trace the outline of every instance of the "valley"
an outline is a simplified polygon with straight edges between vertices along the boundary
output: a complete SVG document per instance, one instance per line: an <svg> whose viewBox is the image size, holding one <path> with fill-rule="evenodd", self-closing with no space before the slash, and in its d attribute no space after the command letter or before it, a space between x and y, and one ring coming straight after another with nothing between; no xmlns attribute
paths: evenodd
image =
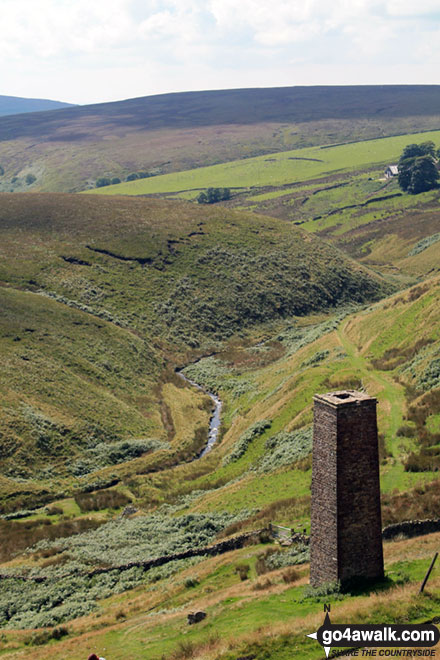
<svg viewBox="0 0 440 660"><path fill-rule="evenodd" d="M323 602L332 602L332 621L425 621L439 618L440 578L436 567L423 597L416 592L437 546L440 532L413 538L398 536L384 543L386 580L375 588L343 593L332 587L319 594L308 586L308 546L300 544L281 546L267 531L272 523L309 534L313 394L330 390L359 389L377 398L383 525L440 517L440 293L438 189L416 195L403 194L395 179L384 180L385 165L397 162L404 145L431 139L439 147L438 116L409 105L406 116L396 115L394 123L364 118L355 87L345 112L333 118L335 99L305 123L298 114L296 135L282 141L258 109L240 128L226 112L231 95L218 96L188 95L180 115L168 98L150 98L151 126L163 146L165 124L173 119L176 131L192 131L193 145L207 127L206 153L171 141L179 156L154 176L86 191L84 181L90 173L79 161L92 144L78 136L77 169L67 188L83 194L67 194L52 175L25 192L0 192L0 441L0 628L1 658L84 658L93 650L112 660L132 658L213 660L323 658L323 650L305 635L321 626ZM67 131L85 121L92 106L47 113L46 136L73 142ZM43 133L37 113L24 134L14 118L0 120L3 152L18 160L17 143ZM97 129L117 135L118 105L108 103L96 120ZM231 188L231 199L212 204L197 204L198 193L216 186ZM215 554L202 549L252 533L247 543ZM219 115L228 128L221 149L212 148ZM208 614L202 622L188 627L187 614L201 610ZM144 108L142 100L132 100L133 116ZM132 143L121 134L121 154ZM237 93L237 114L245 97ZM59 113L71 113L65 125Z"/></svg>

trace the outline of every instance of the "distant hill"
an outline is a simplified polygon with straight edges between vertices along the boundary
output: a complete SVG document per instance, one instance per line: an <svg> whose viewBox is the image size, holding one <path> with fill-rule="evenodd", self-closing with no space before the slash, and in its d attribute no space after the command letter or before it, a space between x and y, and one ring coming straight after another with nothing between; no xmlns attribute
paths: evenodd
<svg viewBox="0 0 440 660"><path fill-rule="evenodd" d="M43 99L35 99L0 95L0 116L21 114L22 113L30 113L51 110L55 110L68 107L73 107L73 104Z"/></svg>
<svg viewBox="0 0 440 660"><path fill-rule="evenodd" d="M94 186L96 179L103 176L124 179L130 172L142 170L153 174L177 171L301 147L366 139L440 128L440 86L396 86L297 87L227 90L157 95L110 103L80 106L23 116L19 115L0 118L0 164L5 171L0 183L0 190L22 190L21 179L31 172L37 178L32 188L42 191L76 191Z"/></svg>

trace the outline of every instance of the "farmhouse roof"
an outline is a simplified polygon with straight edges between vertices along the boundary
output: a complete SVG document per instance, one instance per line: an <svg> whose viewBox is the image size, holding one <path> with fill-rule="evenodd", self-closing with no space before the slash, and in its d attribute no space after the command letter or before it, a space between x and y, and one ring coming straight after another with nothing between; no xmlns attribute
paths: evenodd
<svg viewBox="0 0 440 660"><path fill-rule="evenodd" d="M396 175L399 173L398 166L396 165L390 165L386 168L392 173L390 174Z"/></svg>

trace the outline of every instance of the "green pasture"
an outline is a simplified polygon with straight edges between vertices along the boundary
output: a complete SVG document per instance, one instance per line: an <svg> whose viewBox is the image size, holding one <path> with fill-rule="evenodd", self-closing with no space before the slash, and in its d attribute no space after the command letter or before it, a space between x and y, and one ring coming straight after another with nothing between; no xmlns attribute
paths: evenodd
<svg viewBox="0 0 440 660"><path fill-rule="evenodd" d="M338 146L316 147L301 149L234 161L228 163L163 175L88 191L88 194L115 195L138 195L158 193L176 193L210 187L259 187L271 185L281 185L321 178L330 175L381 164L394 163L399 157L404 147L410 142L433 140L435 143L440 141L440 130L432 132L371 140Z"/></svg>

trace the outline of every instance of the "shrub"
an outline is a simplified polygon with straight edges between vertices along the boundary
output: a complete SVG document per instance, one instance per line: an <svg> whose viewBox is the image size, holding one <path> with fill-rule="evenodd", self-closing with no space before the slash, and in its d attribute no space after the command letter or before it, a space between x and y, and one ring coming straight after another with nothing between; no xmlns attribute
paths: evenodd
<svg viewBox="0 0 440 660"><path fill-rule="evenodd" d="M302 363L301 367L315 366L314 365L318 364L323 361L329 356L330 352L329 350L323 350L317 352L307 360Z"/></svg>
<svg viewBox="0 0 440 660"><path fill-rule="evenodd" d="M197 202L200 204L212 204L220 201L229 200L231 196L229 188L208 188L207 190L200 193L197 198Z"/></svg>
<svg viewBox="0 0 440 660"><path fill-rule="evenodd" d="M267 579L257 581L253 586L252 589L257 591L264 590L272 586L273 583L270 579L266 578Z"/></svg>
<svg viewBox="0 0 440 660"><path fill-rule="evenodd" d="M245 454L248 447L253 440L263 434L265 430L271 426L271 420L262 420L251 425L240 437L231 453L223 459L223 466L238 460Z"/></svg>
<svg viewBox="0 0 440 660"><path fill-rule="evenodd" d="M239 576L241 581L244 581L248 579L250 570L250 565L248 564L239 564L238 566L237 564L235 571Z"/></svg>
<svg viewBox="0 0 440 660"><path fill-rule="evenodd" d="M265 444L267 450L257 466L256 469L263 472L268 472L283 466L303 459L311 452L312 446L312 426L298 431L290 432L282 431L268 439Z"/></svg>
<svg viewBox="0 0 440 660"><path fill-rule="evenodd" d="M298 570L293 568L290 568L283 572L282 577L283 581L287 584L295 582L300 578L300 574Z"/></svg>
<svg viewBox="0 0 440 660"><path fill-rule="evenodd" d="M27 185L31 185L32 184L38 179L35 178L37 177L32 174L27 174L25 178L25 181Z"/></svg>
<svg viewBox="0 0 440 660"><path fill-rule="evenodd" d="M51 516L56 515L63 515L64 512L62 508L58 506L53 506L49 507L46 507L46 511L47 515Z"/></svg>
<svg viewBox="0 0 440 660"><path fill-rule="evenodd" d="M309 546L300 544L296 544L285 550L280 550L269 554L266 558L266 563L269 569L272 570L289 566L301 564L309 561Z"/></svg>
<svg viewBox="0 0 440 660"><path fill-rule="evenodd" d="M416 429L415 427L408 424L402 424L397 430L396 434L400 437L406 437L411 438L416 436Z"/></svg>
<svg viewBox="0 0 440 660"><path fill-rule="evenodd" d="M440 233L437 233L430 236L426 237L421 240L417 242L408 254L408 256L414 256L418 254L426 249L436 242L440 241Z"/></svg>
<svg viewBox="0 0 440 660"><path fill-rule="evenodd" d="M161 448L168 447L168 445L160 441L153 439L137 439L135 440L123 440L112 443L101 442L83 452L82 457L73 462L70 469L74 476L81 476L110 465L115 465L139 457L148 452Z"/></svg>
<svg viewBox="0 0 440 660"><path fill-rule="evenodd" d="M440 358L434 358L428 365L424 372L422 374L419 379L419 384L424 391L440 387Z"/></svg>
<svg viewBox="0 0 440 660"><path fill-rule="evenodd" d="M187 577L185 581L185 588L191 588L195 587L199 585L199 580L195 577Z"/></svg>
<svg viewBox="0 0 440 660"><path fill-rule="evenodd" d="M309 599L316 599L319 601L322 597L326 597L331 595L333 600L340 598L342 598L341 591L341 584L338 582L329 582L323 584L318 587L312 587L311 585L307 585L304 590L304 598Z"/></svg>
<svg viewBox="0 0 440 660"><path fill-rule="evenodd" d="M120 491L116 490L107 490L89 494L83 493L76 494L74 498L77 504L82 512L97 511L108 508L115 509L120 508L132 502L131 500L127 495Z"/></svg>
<svg viewBox="0 0 440 660"><path fill-rule="evenodd" d="M112 183L110 178L106 177L101 177L97 179L95 184L96 188L98 188L108 186Z"/></svg>

